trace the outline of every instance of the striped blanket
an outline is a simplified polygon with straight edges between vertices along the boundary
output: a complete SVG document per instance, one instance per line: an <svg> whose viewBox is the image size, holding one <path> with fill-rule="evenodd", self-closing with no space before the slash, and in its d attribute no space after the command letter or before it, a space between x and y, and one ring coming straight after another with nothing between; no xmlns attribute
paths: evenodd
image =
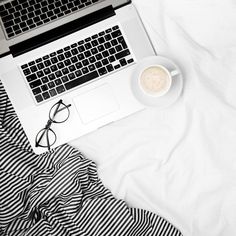
<svg viewBox="0 0 236 236"><path fill-rule="evenodd" d="M131 208L122 200L116 199L108 189L104 187L98 176L96 166L94 162L88 159L79 151L68 145L63 145L53 150L49 153L38 155L34 154L25 135L18 119L6 94L0 82L0 192L0 235L7 236L19 236L24 235L31 236L68 236L123 235L128 236L149 235L181 235L180 231L162 217L142 209Z"/></svg>

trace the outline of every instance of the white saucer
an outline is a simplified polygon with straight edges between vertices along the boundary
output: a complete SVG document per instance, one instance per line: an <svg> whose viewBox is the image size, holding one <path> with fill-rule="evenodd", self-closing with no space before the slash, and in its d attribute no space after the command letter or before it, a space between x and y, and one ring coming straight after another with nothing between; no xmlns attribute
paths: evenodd
<svg viewBox="0 0 236 236"><path fill-rule="evenodd" d="M162 108L166 107L174 103L180 95L182 91L183 85L183 79L182 74L180 69L174 62L167 58L162 56L151 56L153 57L149 57L145 58L139 62L134 70L133 75L132 73L131 86L132 90L135 96L139 101L145 105L149 106L153 106L157 107ZM160 97L156 97L145 95L140 88L138 84L138 78L141 72L147 67L156 64L162 65L165 67L170 71L174 71L175 70L179 71L179 74L173 77L172 84L172 85L169 91L164 95Z"/></svg>

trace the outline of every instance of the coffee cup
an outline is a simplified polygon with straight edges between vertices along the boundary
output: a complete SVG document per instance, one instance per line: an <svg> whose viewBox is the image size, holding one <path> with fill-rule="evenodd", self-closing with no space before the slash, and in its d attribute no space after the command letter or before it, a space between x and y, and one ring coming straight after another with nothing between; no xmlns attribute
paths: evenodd
<svg viewBox="0 0 236 236"><path fill-rule="evenodd" d="M172 81L174 77L175 76L179 74L179 71L175 70L170 71L165 67L162 65L156 64L158 65L153 64L155 65L150 65L146 67L140 72L138 82L140 88L142 92L146 95L153 97L160 97L166 94L170 89L172 85Z"/></svg>

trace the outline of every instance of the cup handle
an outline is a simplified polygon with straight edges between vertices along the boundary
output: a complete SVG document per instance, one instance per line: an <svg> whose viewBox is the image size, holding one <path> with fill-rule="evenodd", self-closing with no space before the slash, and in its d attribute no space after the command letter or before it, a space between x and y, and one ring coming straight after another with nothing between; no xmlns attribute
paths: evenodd
<svg viewBox="0 0 236 236"><path fill-rule="evenodd" d="M174 70L170 72L170 75L173 77L180 74L180 72L178 70Z"/></svg>

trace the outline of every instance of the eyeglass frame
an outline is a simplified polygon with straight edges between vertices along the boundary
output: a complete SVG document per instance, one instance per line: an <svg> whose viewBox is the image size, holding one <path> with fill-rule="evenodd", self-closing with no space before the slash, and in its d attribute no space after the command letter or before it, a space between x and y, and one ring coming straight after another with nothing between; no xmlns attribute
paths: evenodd
<svg viewBox="0 0 236 236"><path fill-rule="evenodd" d="M67 105L63 103L62 99L61 98L58 102L53 105L49 111L49 118L45 127L38 131L38 132L35 139L35 147L49 148L48 149L48 151L50 151L52 146L54 145L57 139L57 136L55 132L51 129L51 125L54 123L63 123L68 120L69 116L70 116L70 112L69 107L72 105L70 104ZM55 118L56 114L57 114L61 111L67 108L68 112L68 115L66 119L60 122L61 121L56 121ZM48 133L49 129L55 136L55 140L51 145L49 142L49 138ZM40 142L45 134L46 132L47 142L47 146L40 145ZM57 105L53 114L51 118L51 110ZM64 105L59 111L58 109L61 104ZM38 135L41 133L42 131L42 133L38 139Z"/></svg>

